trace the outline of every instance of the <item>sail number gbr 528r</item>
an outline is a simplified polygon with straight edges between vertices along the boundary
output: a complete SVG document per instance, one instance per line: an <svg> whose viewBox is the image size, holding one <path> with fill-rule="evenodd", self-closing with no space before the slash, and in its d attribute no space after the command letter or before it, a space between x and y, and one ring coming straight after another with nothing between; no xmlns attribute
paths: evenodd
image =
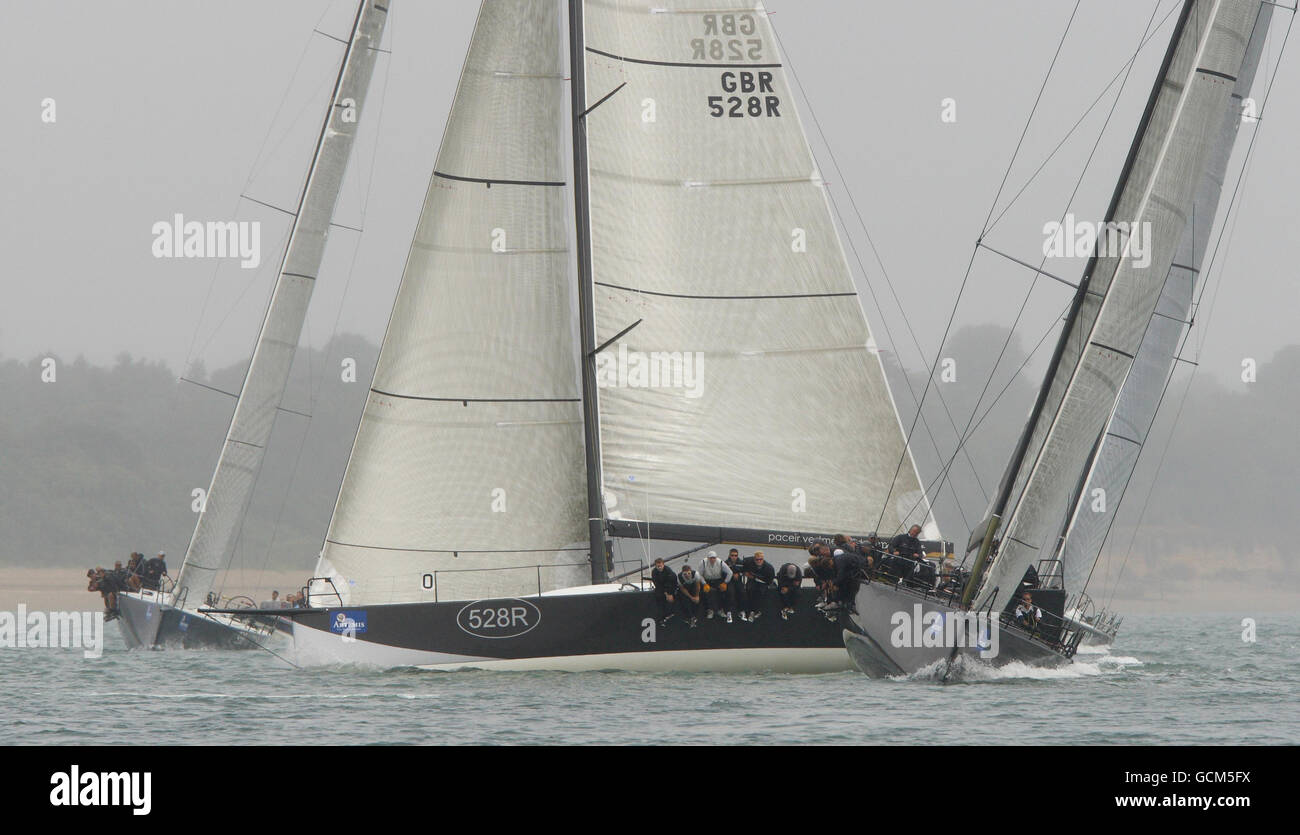
<svg viewBox="0 0 1300 835"><path fill-rule="evenodd" d="M708 97L710 116L735 118L752 117L780 117L780 102L773 89L773 73L766 71L728 70L720 74L720 88L725 95L712 95Z"/></svg>

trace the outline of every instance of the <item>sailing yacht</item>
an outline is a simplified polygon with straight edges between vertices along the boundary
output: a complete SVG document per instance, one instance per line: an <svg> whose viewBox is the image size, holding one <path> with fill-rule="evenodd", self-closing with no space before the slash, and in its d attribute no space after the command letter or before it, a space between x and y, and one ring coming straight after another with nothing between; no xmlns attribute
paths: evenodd
<svg viewBox="0 0 1300 835"><path fill-rule="evenodd" d="M1235 139L1243 118L1243 104L1253 85L1272 13L1271 5L1262 4L1217 136L1210 147L1208 159L1158 301L1115 409L1093 452L1071 512L1064 521L1056 552L1061 571L1055 573L1069 593L1066 616L1084 635L1082 645L1106 645L1112 643L1123 619L1115 612L1097 608L1086 591L1153 424L1167 386L1192 323L1193 300L1205 259Z"/></svg>
<svg viewBox="0 0 1300 835"><path fill-rule="evenodd" d="M223 447L180 572L171 587L119 594L121 634L129 648L165 646L247 649L269 642L288 643L289 625L274 612L256 612L256 607L239 607L237 601L223 600L213 591L215 578L227 566L258 475L289 376L313 288L322 263L331 222L359 122L357 117L366 97L387 18L387 9L382 2L362 2L359 6L333 88L270 301Z"/></svg>
<svg viewBox="0 0 1300 835"><path fill-rule="evenodd" d="M806 548L883 516L884 527L922 525L931 548L943 549L844 256L765 9L756 0L655 0L486 0L481 7L310 593L311 610L293 613L298 663L352 662L432 668L829 671L851 669L838 620L815 611L811 587L790 620L778 619L772 591L766 618L662 623L639 560L630 577L618 577L614 557L624 544L687 543L685 557L720 544L764 550L770 563L806 562ZM832 394L854 408L827 409Z"/></svg>
<svg viewBox="0 0 1300 835"><path fill-rule="evenodd" d="M1087 264L1032 411L985 518L971 535L966 555L976 555L967 583L945 596L878 581L862 586L856 599L855 629L844 636L857 667L870 675L909 674L974 653L989 662L987 640L960 647L937 639L946 622L984 612L1001 631L1001 649L991 663L1063 664L1082 642L1109 644L1119 626L1114 614L1092 611L1085 588L1149 432L1190 322L1193 292L1204 258L1245 99L1249 96L1270 21L1272 4L1255 0L1186 0L1107 212L1107 224L1130 230L1149 223L1150 264L1120 253L1095 254ZM899 630L895 613L910 610L935 637L920 647ZM1026 591L1044 614L1033 627L1015 624L1016 609ZM1031 590L1023 581L1031 567L1040 580Z"/></svg>

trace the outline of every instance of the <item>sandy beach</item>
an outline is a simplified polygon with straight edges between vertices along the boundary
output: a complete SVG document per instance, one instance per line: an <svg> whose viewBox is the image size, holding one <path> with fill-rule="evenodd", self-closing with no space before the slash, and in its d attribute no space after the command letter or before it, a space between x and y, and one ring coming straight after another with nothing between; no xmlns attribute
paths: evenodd
<svg viewBox="0 0 1300 835"><path fill-rule="evenodd" d="M0 566L0 611L13 611L19 603L25 604L29 611L86 611L101 608L100 594L86 591L87 580L83 569ZM269 598L271 590L276 589L283 595L299 589L306 581L308 573L300 571L268 571L261 572L250 571L232 574L222 593L227 596L246 595L258 601Z"/></svg>
<svg viewBox="0 0 1300 835"><path fill-rule="evenodd" d="M1207 578L1192 578L1160 586L1143 582L1132 590L1143 595L1116 596L1110 607L1122 614L1152 614L1232 611L1249 613L1292 612L1300 608L1300 597L1294 591L1268 585L1229 584ZM61 611L84 611L99 608L100 595L86 591L85 571L80 569L0 566L0 611L13 611L20 602L30 610ZM301 571L254 571L233 572L221 593L226 596L245 595L257 601L267 599L274 588L283 594L300 589L309 575Z"/></svg>

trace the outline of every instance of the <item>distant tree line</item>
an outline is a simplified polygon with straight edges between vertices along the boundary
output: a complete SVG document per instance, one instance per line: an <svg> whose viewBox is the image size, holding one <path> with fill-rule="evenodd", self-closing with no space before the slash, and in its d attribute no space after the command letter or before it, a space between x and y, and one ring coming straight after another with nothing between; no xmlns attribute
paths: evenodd
<svg viewBox="0 0 1300 835"><path fill-rule="evenodd" d="M214 371L192 368L185 383L167 365L120 356L111 367L56 356L56 382L42 382L42 357L0 362L0 563L29 566L89 566L126 558L131 551L168 551L170 565L178 566L195 524L193 489L207 487L233 410L234 398L203 387L237 393L246 368L241 364ZM1291 346L1258 367L1258 382L1233 385L1197 374L1140 527L1134 528L1182 393L1184 376L1176 379L1112 535L1111 550L1123 554L1136 529L1135 556L1126 576L1141 579L1190 555L1208 555L1224 573L1236 570L1239 556L1251 552L1287 553L1300 533L1300 516L1293 508L1300 457L1294 420L1300 409L1300 346ZM320 349L300 350L283 406L311 417L281 412L234 561L235 566L309 569L323 539L375 362L377 347L362 338L344 335ZM960 546L988 503L1037 388L1037 379L1026 373L1015 379L952 466L951 484L935 495L936 513L946 535ZM922 477L930 483L951 452L957 429L964 428L1007 332L999 326L977 326L956 331L944 353L958 359L957 380L934 387L926 399L926 423L940 444L938 453L920 424L912 439ZM920 395L926 370L908 369L907 380L891 353L884 360L906 429L915 407L907 385ZM1026 357L1023 345L1013 340L983 401L982 413ZM343 382L340 363L348 356L356 361L356 382ZM1278 569L1293 577L1300 573L1291 560L1282 560Z"/></svg>

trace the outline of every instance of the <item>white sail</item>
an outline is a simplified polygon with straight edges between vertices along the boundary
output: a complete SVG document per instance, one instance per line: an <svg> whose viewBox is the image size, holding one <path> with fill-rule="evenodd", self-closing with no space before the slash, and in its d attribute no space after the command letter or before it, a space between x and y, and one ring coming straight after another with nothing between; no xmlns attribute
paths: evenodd
<svg viewBox="0 0 1300 835"><path fill-rule="evenodd" d="M285 255L225 441L177 581L178 595L183 592L189 605L203 604L218 571L226 565L249 501L287 382L315 281L322 262L329 231L388 14L388 3L366 2L361 3L300 202ZM350 98L352 107L343 105Z"/></svg>
<svg viewBox="0 0 1300 835"><path fill-rule="evenodd" d="M640 324L605 349L597 367L604 495L610 518L688 526L777 529L829 532L880 529L890 534L914 521L938 536L828 208L825 189L804 135L765 9L755 0L590 0L585 4L586 96L596 345L603 344L640 319Z"/></svg>
<svg viewBox="0 0 1300 835"><path fill-rule="evenodd" d="M1196 188L1208 164L1259 9L1259 0L1192 0L1185 9L1169 61L1110 221L1127 223L1145 237L1145 254L1126 257L1122 246L1095 259L1080 308L1063 337L1066 354L1053 368L1047 403L1032 431L1028 454L1017 472L1008 474L1017 486L999 553L980 590L980 607L1004 608L1028 566L1057 533L1060 516L1111 413L1153 313L1189 216Z"/></svg>
<svg viewBox="0 0 1300 835"><path fill-rule="evenodd" d="M1243 115L1243 100L1250 95L1273 8L1264 4L1257 19L1219 133L1210 152L1210 161L1198 187L1190 216L1161 295L1094 462L1092 472L1072 514L1061 552L1065 589L1072 591L1082 590L1094 566L1123 497L1154 418L1190 315L1193 293L1199 279L1223 189L1229 160Z"/></svg>
<svg viewBox="0 0 1300 835"><path fill-rule="evenodd" d="M513 596L580 584L589 577L585 532L583 441L572 323L562 128L565 90L557 0L485 0L480 11L318 569L318 575L332 577L345 602L364 604Z"/></svg>

